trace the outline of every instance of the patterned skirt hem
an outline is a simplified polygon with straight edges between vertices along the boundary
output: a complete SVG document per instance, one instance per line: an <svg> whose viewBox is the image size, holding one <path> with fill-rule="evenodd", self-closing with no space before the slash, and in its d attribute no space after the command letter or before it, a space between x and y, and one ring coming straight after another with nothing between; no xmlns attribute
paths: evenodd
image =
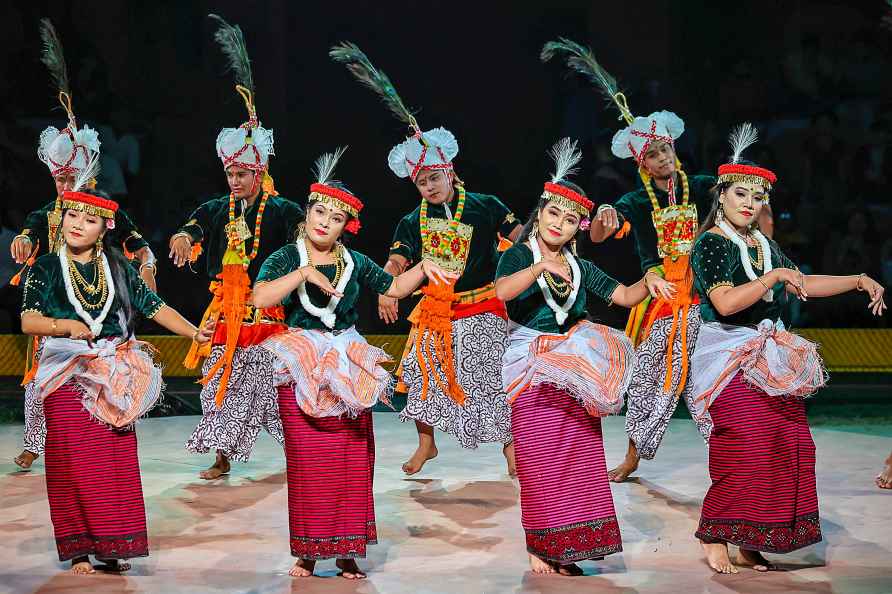
<svg viewBox="0 0 892 594"><path fill-rule="evenodd" d="M822 541L822 536L818 513L811 513L797 518L791 523L762 523L743 520L715 520L701 519L698 529L694 536L705 543L718 543L723 542L751 550L772 553L788 553Z"/></svg>
<svg viewBox="0 0 892 594"><path fill-rule="evenodd" d="M66 561L91 554L102 559L130 559L140 557L145 557L149 555L147 533L143 532L130 535L96 537L89 534L79 534L55 539L60 561Z"/></svg>
<svg viewBox="0 0 892 594"><path fill-rule="evenodd" d="M404 423L410 421L418 421L428 425L457 439L457 443L464 449L476 449L480 444L495 443L499 443L507 445L513 442L513 436L509 433L503 436L488 436L480 437L472 443L467 443L461 439L461 435L457 434L446 419L430 422L433 420L425 418L420 414L414 415L405 409L399 413L399 420Z"/></svg>
<svg viewBox="0 0 892 594"><path fill-rule="evenodd" d="M362 558L366 558L366 546L377 544L377 539L368 539L364 536L353 536L349 537L336 537L329 539L312 539L291 537L290 542L291 555L297 558L311 560Z"/></svg>
<svg viewBox="0 0 892 594"><path fill-rule="evenodd" d="M185 447L190 453L203 454L219 451L231 461L235 461L245 463L249 462L250 452L245 453L229 450L225 447L211 442L202 438L193 436L186 442Z"/></svg>
<svg viewBox="0 0 892 594"><path fill-rule="evenodd" d="M565 564L586 560L603 558L604 556L622 551L622 542L618 522L615 516L572 524L560 527L534 530L526 529L526 537L527 551L543 560Z"/></svg>

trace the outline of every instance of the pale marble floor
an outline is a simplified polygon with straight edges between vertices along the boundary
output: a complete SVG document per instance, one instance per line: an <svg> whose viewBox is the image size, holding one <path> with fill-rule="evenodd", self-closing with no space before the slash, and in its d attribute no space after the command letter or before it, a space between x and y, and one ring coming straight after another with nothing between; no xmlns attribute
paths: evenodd
<svg viewBox="0 0 892 594"><path fill-rule="evenodd" d="M674 420L658 460L644 464L636 481L612 487L623 533L625 551L600 562L585 562L585 577L534 576L527 571L516 484L506 476L499 446L464 452L440 434L441 454L415 479L405 479L399 465L414 447L414 427L400 424L395 414L376 413L377 462L375 491L380 542L362 564L371 572L366 582L352 582L336 577L333 562L320 563L322 578L292 579L286 573L292 562L288 554L286 493L283 453L270 437L263 436L250 463L236 466L230 478L209 484L196 478L212 458L190 455L181 448L197 417L152 418L139 424L140 455L149 522L151 557L133 560L134 570L125 576L69 576L55 556L41 460L31 472L16 472L11 460L20 450L20 425L0 425L0 592L163 592L167 594L202 592L347 592L393 594L453 593L670 592L814 592L823 593L892 592L892 492L877 490L872 479L892 445L887 437L817 428L814 432L818 448L818 477L825 542L784 557L786 571L762 575L745 569L737 576L716 576L707 569L693 535L707 481L704 448L690 421ZM626 447L621 418L610 418L604 424L609 464L618 461Z"/></svg>

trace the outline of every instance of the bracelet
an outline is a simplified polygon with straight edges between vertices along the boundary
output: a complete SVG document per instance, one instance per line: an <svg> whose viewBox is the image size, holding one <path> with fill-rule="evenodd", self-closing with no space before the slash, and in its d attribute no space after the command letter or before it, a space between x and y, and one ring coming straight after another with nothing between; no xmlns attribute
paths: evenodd
<svg viewBox="0 0 892 594"><path fill-rule="evenodd" d="M862 281L865 276L866 276L865 273L860 273L858 276L856 285L856 289L859 291L864 291L864 289L862 285Z"/></svg>
<svg viewBox="0 0 892 594"><path fill-rule="evenodd" d="M58 336L57 319L55 318L52 319L52 324L51 328L52 336Z"/></svg>
<svg viewBox="0 0 892 594"><path fill-rule="evenodd" d="M193 242L191 235L186 232L178 232L171 237L170 242L171 244L176 241L179 237L183 237L187 238L190 244L190 246Z"/></svg>
<svg viewBox="0 0 892 594"><path fill-rule="evenodd" d="M529 265L528 269L533 279L534 284L537 280L537 277L533 270L533 265Z"/></svg>
<svg viewBox="0 0 892 594"><path fill-rule="evenodd" d="M771 290L761 277L757 277L757 279L765 288L766 292L770 292Z"/></svg>
<svg viewBox="0 0 892 594"><path fill-rule="evenodd" d="M148 268L152 270L152 276L154 277L155 276L157 272L157 268L154 262L147 262L142 264L139 268L139 273L142 274L143 270Z"/></svg>
<svg viewBox="0 0 892 594"><path fill-rule="evenodd" d="M193 342L197 342L197 339L200 332L200 329L198 328L197 327L192 336L192 340Z"/></svg>

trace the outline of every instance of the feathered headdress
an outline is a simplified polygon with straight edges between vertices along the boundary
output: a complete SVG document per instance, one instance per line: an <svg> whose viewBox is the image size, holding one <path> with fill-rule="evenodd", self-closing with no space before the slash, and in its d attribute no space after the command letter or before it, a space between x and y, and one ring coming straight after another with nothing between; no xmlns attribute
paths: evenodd
<svg viewBox="0 0 892 594"><path fill-rule="evenodd" d="M220 25L213 36L227 60L227 67L233 74L236 90L243 99L249 119L238 128L225 128L220 131L216 143L217 153L225 168L234 165L258 172L266 171L270 156L274 155L274 143L273 130L263 128L257 116L255 100L255 90L250 60L241 28L237 25L231 25L221 17L215 14L207 15Z"/></svg>
<svg viewBox="0 0 892 594"><path fill-rule="evenodd" d="M78 131L72 104L72 97L66 63L61 42L54 27L49 19L45 18L40 21L40 33L43 45L41 60L47 67L58 92L58 100L68 116L68 125L61 130L49 125L40 135L38 146L38 158L48 166L51 175L70 174L78 175L88 165L90 152L98 153L100 145L97 132L87 126ZM86 181L93 181L92 177Z"/></svg>
<svg viewBox="0 0 892 594"><path fill-rule="evenodd" d="M640 166L651 143L656 140L674 144L674 140L681 136L684 130L684 123L676 114L666 111L653 112L649 117L636 117L631 113L624 93L619 89L615 78L598 63L591 49L566 38L559 38L559 40L546 43L540 56L544 63L559 54L566 54L566 64L574 71L585 75L619 111L620 117L626 122L627 127L617 132L612 141L612 151L617 157L624 158L633 157Z"/></svg>
<svg viewBox="0 0 892 594"><path fill-rule="evenodd" d="M82 211L92 215L104 218L108 229L114 229L114 218L119 206L115 201L83 192L82 190L90 186L91 181L95 179L99 172L100 166L100 156L97 151L87 150L85 167L76 174L75 181L71 191L65 191L62 198L61 208Z"/></svg>
<svg viewBox="0 0 892 594"><path fill-rule="evenodd" d="M729 142L732 150L730 162L718 167L718 183L745 182L763 186L766 192L770 192L773 184L778 180L775 173L765 168L753 165L740 164L742 152L758 141L758 133L751 123L745 122L734 129L729 135Z"/></svg>
<svg viewBox="0 0 892 594"><path fill-rule="evenodd" d="M359 214L364 205L359 198L348 192L331 184L333 174L339 160L348 147L340 147L332 153L323 154L315 161L313 171L317 181L311 185L308 202L321 202L342 210L349 214L351 218L345 227L347 231L353 234L357 234L361 227L359 219Z"/></svg>
<svg viewBox="0 0 892 594"><path fill-rule="evenodd" d="M374 91L397 119L409 126L413 134L403 142L393 147L388 156L388 163L392 171L400 178L410 177L413 181L421 170L452 170L452 161L458 153L458 144L453 134L446 129L441 127L423 132L412 112L407 108L387 75L373 65L365 54L352 42L343 42L331 48L329 55L335 61L345 65L357 80Z"/></svg>
<svg viewBox="0 0 892 594"><path fill-rule="evenodd" d="M628 107L625 96L619 89L615 78L600 65L595 58L591 49L569 39L561 37L556 41L549 42L544 45L540 55L541 62L547 62L559 54L566 54L566 63L573 70L585 76L597 86L608 102L614 104L620 112L620 117L630 125L634 119Z"/></svg>
<svg viewBox="0 0 892 594"><path fill-rule="evenodd" d="M572 141L567 137L557 142L548 153L555 162L555 170L551 177L551 181L544 184L544 191L541 198L559 203L563 207L576 211L583 217L588 217L595 204L585 196L560 183L578 171L577 165L582 161L582 153L577 147L578 141Z"/></svg>

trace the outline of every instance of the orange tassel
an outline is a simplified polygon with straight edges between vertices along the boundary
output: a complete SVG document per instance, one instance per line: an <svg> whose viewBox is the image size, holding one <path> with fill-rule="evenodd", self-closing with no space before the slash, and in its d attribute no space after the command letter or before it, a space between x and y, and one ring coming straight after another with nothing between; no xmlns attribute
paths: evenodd
<svg viewBox="0 0 892 594"><path fill-rule="evenodd" d="M32 339L28 355L26 358L26 369L20 386L24 386L31 382L36 376L38 369L39 362L36 357L36 354L39 347L39 338L35 335ZM30 359L30 365L27 363Z"/></svg>
<svg viewBox="0 0 892 594"><path fill-rule="evenodd" d="M623 224L619 230L618 230L614 236L615 239L622 239L626 237L631 231L631 226L627 219Z"/></svg>
<svg viewBox="0 0 892 594"><path fill-rule="evenodd" d="M34 248L26 261L25 265L10 279L9 284L12 286L19 286L25 271L29 268L33 266L36 260L36 256L39 250L40 242L38 239Z"/></svg>
<svg viewBox="0 0 892 594"><path fill-rule="evenodd" d="M245 267L240 261L233 263L229 262L239 257L232 254L233 250L228 250L224 256L222 272L218 276L222 282L222 303L221 312L226 324L226 338L224 354L200 381L203 385L207 384L220 369L224 368L215 397L215 401L218 408L222 405L223 400L231 373L231 364L237 345L243 319L246 313L251 292L250 279L247 274Z"/></svg>
<svg viewBox="0 0 892 594"><path fill-rule="evenodd" d="M502 252L506 251L514 245L514 244L510 239L506 238L500 234L497 235L499 240L497 248L497 252Z"/></svg>
<svg viewBox="0 0 892 594"><path fill-rule="evenodd" d="M439 388L459 405L464 405L466 396L457 379L454 363L451 327L452 315L452 305L455 300L454 284L436 284L430 283L421 290L425 297L419 304L418 325L415 346L423 380L421 398L426 399L429 386L428 369L429 367ZM434 361L438 362L445 378L441 378L434 365Z"/></svg>
<svg viewBox="0 0 892 594"><path fill-rule="evenodd" d="M196 262L202 253L203 252L201 242L195 242L192 246L189 257L189 261L192 263Z"/></svg>
<svg viewBox="0 0 892 594"><path fill-rule="evenodd" d="M220 281L214 281L210 284L209 289L213 296L211 301L205 312L199 325L199 328L203 328L209 319L213 319L218 322L222 305L223 297L222 285ZM203 344L193 341L182 365L188 369L195 369L201 360L209 356L211 347L211 340Z"/></svg>

